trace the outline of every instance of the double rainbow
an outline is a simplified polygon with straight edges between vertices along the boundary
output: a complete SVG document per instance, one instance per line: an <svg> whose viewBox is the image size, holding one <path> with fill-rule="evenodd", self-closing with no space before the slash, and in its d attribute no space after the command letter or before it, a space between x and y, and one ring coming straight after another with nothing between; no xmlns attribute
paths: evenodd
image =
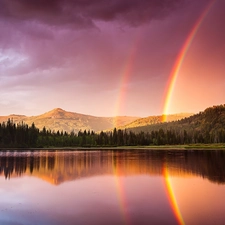
<svg viewBox="0 0 225 225"><path fill-rule="evenodd" d="M188 51L202 23L212 7L217 0L211 0L196 22L188 36L185 41L179 53L169 77L167 84L164 101L163 114L163 121L166 121L173 92L178 75L183 62ZM126 86L132 72L134 60L135 60L136 54L138 47L138 43L139 39L136 39L135 43L128 58L123 74L122 74L116 107L116 115L118 115L119 111L124 103L125 102ZM170 177L167 166L163 166L163 174L165 181L166 191L172 208L175 216L178 222L178 224L183 225L185 224L182 215L178 206L171 182ZM123 197L123 188L119 179L118 174L119 172L117 167L113 167L115 178L115 182L117 187L118 193L118 197L120 204L121 211L124 216L124 223L129 225L129 217L126 211L126 202ZM115 127L118 127L117 118L114 122Z"/></svg>

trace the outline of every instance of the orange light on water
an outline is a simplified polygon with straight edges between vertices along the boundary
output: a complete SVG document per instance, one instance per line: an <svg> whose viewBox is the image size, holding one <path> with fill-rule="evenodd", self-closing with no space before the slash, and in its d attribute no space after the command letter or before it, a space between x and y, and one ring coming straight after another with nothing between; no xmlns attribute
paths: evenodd
<svg viewBox="0 0 225 225"><path fill-rule="evenodd" d="M120 171L118 166L116 166L114 162L112 163L113 167L112 167L115 180L116 190L117 197L120 209L120 210L124 224L130 224L129 216L127 210L127 205L126 201L125 194L124 186L120 177Z"/></svg>
<svg viewBox="0 0 225 225"><path fill-rule="evenodd" d="M170 177L168 170L168 169L165 165L163 168L163 175L165 180L166 192L172 209L179 225L185 225L185 224L180 211L175 197L175 194L174 194L171 182Z"/></svg>

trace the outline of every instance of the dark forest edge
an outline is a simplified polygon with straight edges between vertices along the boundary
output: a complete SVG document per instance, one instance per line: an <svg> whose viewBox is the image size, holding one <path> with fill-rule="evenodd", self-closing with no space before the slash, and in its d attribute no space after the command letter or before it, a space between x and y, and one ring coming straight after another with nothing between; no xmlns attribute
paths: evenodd
<svg viewBox="0 0 225 225"><path fill-rule="evenodd" d="M176 122L164 123L158 126L151 126L151 130L140 131L130 130L123 130L114 128L114 130L97 133L89 130L79 131L78 133L72 132L47 130L45 127L41 130L37 129L34 123L30 126L24 123L15 124L10 118L7 122L0 123L0 149L9 148L62 148L69 147L73 148L80 147L84 148L113 147L128 147L165 148L207 148L225 148L225 105L208 108L203 112Z"/></svg>
<svg viewBox="0 0 225 225"><path fill-rule="evenodd" d="M33 123L30 127L26 124L16 124L10 119L5 123L0 124L0 148L52 148L59 147L63 148L68 147L82 147L86 148L95 147L131 147L164 148L224 148L225 146L219 143L225 143L225 136L222 132L214 143L213 138L204 138L201 132L188 133L184 130L183 132L177 132L174 130L167 130L165 131L162 129L155 131L144 133L145 132L136 133L124 130L117 130L116 128L112 131L96 133L92 131L79 131L77 135L73 132L69 133L61 131L54 132L50 130L46 130L45 127L41 130L37 129Z"/></svg>

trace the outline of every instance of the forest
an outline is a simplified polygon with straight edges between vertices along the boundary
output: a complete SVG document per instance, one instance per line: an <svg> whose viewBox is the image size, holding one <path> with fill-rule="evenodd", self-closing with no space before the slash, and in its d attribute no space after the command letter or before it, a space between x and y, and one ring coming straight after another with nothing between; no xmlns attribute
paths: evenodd
<svg viewBox="0 0 225 225"><path fill-rule="evenodd" d="M78 133L72 132L47 130L45 127L40 130L36 128L34 123L30 126L24 123L15 124L10 118L7 122L0 123L0 148L33 148L56 147L84 147L113 146L138 146L161 145L177 145L203 143L207 144L210 143L225 143L225 105L220 106L212 107L205 110L205 111L179 121L159 124L131 130L132 129L126 129L124 130L115 128L111 131L101 131L99 134L89 130L79 131Z"/></svg>

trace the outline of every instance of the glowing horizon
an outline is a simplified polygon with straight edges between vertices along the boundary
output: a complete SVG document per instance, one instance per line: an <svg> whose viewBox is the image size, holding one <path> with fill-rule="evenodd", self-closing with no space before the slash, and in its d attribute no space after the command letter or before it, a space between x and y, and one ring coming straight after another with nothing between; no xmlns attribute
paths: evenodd
<svg viewBox="0 0 225 225"><path fill-rule="evenodd" d="M202 23L216 0L212 0L207 6L196 22L188 36L185 41L184 44L179 53L169 77L167 84L164 100L163 113L163 122L166 122L167 118L167 116L169 113L169 108L175 85L180 69L187 53L192 43L192 42L196 35Z"/></svg>

